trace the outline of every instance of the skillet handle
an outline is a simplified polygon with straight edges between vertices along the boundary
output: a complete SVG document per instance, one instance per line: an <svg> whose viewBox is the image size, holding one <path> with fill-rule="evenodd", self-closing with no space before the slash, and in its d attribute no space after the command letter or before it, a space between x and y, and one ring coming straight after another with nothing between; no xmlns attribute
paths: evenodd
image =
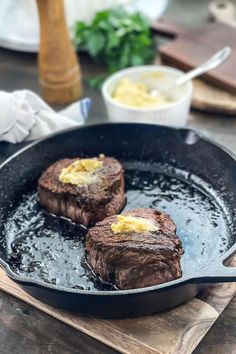
<svg viewBox="0 0 236 354"><path fill-rule="evenodd" d="M236 243L225 255L221 260L218 260L214 262L209 266L205 268L201 271L200 275L191 279L190 281L194 283L207 283L228 282L236 282L236 254L234 258L233 256L236 252ZM230 266L226 266L223 264L228 263L229 258L230 260L231 258L230 263L229 261Z"/></svg>

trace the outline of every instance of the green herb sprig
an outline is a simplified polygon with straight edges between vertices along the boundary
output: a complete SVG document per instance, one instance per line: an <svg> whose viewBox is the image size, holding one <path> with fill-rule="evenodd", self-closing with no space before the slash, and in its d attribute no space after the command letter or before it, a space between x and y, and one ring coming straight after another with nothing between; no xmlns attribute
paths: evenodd
<svg viewBox="0 0 236 354"><path fill-rule="evenodd" d="M115 8L99 12L98 12L90 24L85 23L80 21L75 23L74 32L75 46L88 52L89 54L96 62L105 64L108 74L112 73L125 67L134 66L150 63L154 58L155 53L154 40L152 36L148 19L140 13L133 13L131 14L121 8ZM99 78L93 78L95 82L99 82Z"/></svg>

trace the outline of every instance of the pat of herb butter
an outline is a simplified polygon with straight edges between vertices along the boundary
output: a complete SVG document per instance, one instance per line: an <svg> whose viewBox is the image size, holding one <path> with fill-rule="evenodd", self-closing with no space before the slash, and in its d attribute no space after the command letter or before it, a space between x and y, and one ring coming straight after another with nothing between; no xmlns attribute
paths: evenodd
<svg viewBox="0 0 236 354"><path fill-rule="evenodd" d="M77 160L65 168L62 169L60 174L59 177L60 182L65 183L69 183L78 186L86 184L90 184L96 182L97 178L97 176L96 172L100 169L102 168L104 155L100 154L99 159L98 158L94 158L82 159Z"/></svg>
<svg viewBox="0 0 236 354"><path fill-rule="evenodd" d="M118 223L114 223L110 226L114 234L132 232L140 233L150 231L158 231L158 226L154 225L152 221L141 217L125 216L121 215L117 215Z"/></svg>
<svg viewBox="0 0 236 354"><path fill-rule="evenodd" d="M165 95L160 94L158 95L153 95L149 92L148 88L144 83L138 82L133 82L127 78L122 78L124 79L119 80L117 85L111 97L116 101L129 107L138 108L152 107L161 106L168 104L171 102L170 98Z"/></svg>

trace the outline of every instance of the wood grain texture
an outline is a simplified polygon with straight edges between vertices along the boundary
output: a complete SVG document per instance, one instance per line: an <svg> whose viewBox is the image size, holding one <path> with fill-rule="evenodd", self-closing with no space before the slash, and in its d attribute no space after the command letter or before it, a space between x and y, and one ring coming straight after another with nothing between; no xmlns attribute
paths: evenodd
<svg viewBox="0 0 236 354"><path fill-rule="evenodd" d="M73 328L49 315L22 301L4 292L0 291L0 323L0 354L7 354L81 354L117 354L118 352L113 349Z"/></svg>
<svg viewBox="0 0 236 354"><path fill-rule="evenodd" d="M204 339L195 350L193 354L235 354L236 352L236 297L229 303L229 304L225 310L220 316L212 328L207 334Z"/></svg>
<svg viewBox="0 0 236 354"><path fill-rule="evenodd" d="M193 79L193 92L191 106L193 108L204 112L208 112L227 115L234 116L236 115L236 94L231 93L226 90L202 80L203 79ZM161 65L161 59L159 55L157 55L154 63L157 65ZM206 118L212 119L214 117L209 114Z"/></svg>
<svg viewBox="0 0 236 354"><path fill-rule="evenodd" d="M81 76L80 67L75 52L74 48L70 40L64 12L64 4L63 0L37 0L40 22L40 50L38 59L39 65L40 83L42 90L43 96L49 103L65 104L80 98L82 90L81 83Z"/></svg>
<svg viewBox="0 0 236 354"><path fill-rule="evenodd" d="M193 92L192 107L206 112L212 112L230 115L236 115L236 95L218 87L203 81L204 80L196 79L193 82ZM211 116L208 117L211 118Z"/></svg>
<svg viewBox="0 0 236 354"><path fill-rule="evenodd" d="M221 23L213 23L205 25L200 28L196 29L181 31L176 27L176 32L177 38L165 44L159 48L163 63L168 65L177 67L185 71L197 66L209 58L219 50L226 46L230 46L232 49L231 57L219 67L202 76L209 82L215 84L236 94L236 73L235 69L236 53L235 36L236 38L236 29ZM166 32L168 32L168 26L171 27L170 34L173 36L175 26L166 25ZM153 27L158 34L159 24L157 20ZM163 20L160 24L160 33L164 33L163 26L164 28Z"/></svg>
<svg viewBox="0 0 236 354"><path fill-rule="evenodd" d="M190 354L196 347L215 321L236 292L236 284L229 284L217 285L209 290L203 295L193 299L187 303L169 311L158 314L137 319L117 320L105 320L81 316L70 313L50 307L35 299L26 293L6 276L3 270L0 270L0 288L10 294L28 303L65 323L122 353L129 354Z"/></svg>

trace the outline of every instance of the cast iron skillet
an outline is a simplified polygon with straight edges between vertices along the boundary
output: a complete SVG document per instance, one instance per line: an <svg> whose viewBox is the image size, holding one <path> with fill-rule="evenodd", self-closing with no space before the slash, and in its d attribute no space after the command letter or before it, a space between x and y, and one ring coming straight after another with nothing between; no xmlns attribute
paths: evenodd
<svg viewBox="0 0 236 354"><path fill-rule="evenodd" d="M88 126L64 132L34 143L18 152L0 166L0 264L5 270L7 275L33 296L51 305L73 311L105 317L130 317L148 314L170 308L191 299L209 283L218 282L236 282L236 269L223 265L236 250L236 219L235 215L236 205L236 161L234 156L191 130L162 127L157 125L116 123ZM171 215L176 223L178 232L184 244L185 254L183 261L184 274L182 278L165 284L126 291L114 290L83 290L77 286L70 288L55 281L46 282L31 272L29 276L13 267L9 257L10 247L14 248L18 232L26 223L17 221L13 223L17 209L22 202L22 195L35 192L38 179L43 170L56 160L66 157L85 156L95 156L102 152L122 160L128 172L126 178L128 202L127 208L144 206L162 209ZM57 265L58 276L67 277L65 259L60 256ZM32 238L38 229L34 225L28 240ZM28 211L23 208L20 215L24 219L24 213L29 213L29 206ZM21 245L21 251L27 255L27 249ZM36 213L41 213L39 206ZM35 215L29 218L32 222ZM64 232L68 227L63 225ZM74 255L72 251L67 257ZM42 240L40 233L38 240ZM24 232L20 236L24 238Z"/></svg>

